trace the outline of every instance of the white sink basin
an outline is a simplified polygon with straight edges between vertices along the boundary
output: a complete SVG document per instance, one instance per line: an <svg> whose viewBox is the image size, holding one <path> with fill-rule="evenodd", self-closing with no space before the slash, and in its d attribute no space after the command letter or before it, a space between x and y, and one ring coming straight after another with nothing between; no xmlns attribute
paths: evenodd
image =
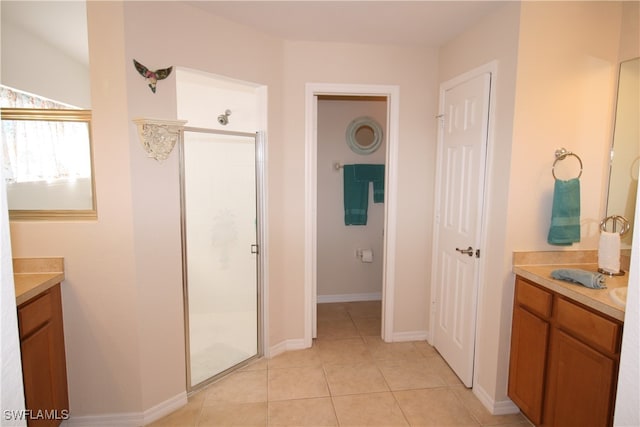
<svg viewBox="0 0 640 427"><path fill-rule="evenodd" d="M612 301L616 304L622 307L626 306L627 295L627 291L628 287L618 287L620 288L615 288L609 291L609 295Z"/></svg>

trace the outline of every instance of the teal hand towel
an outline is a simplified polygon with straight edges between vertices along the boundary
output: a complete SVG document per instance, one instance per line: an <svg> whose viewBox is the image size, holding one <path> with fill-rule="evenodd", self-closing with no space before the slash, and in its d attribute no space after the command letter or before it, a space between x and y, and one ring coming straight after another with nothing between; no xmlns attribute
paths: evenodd
<svg viewBox="0 0 640 427"><path fill-rule="evenodd" d="M345 225L366 225L367 221L368 201L369 181L358 181L355 176L355 165L344 165L343 170L343 184L344 192L343 196L344 204L344 219Z"/></svg>
<svg viewBox="0 0 640 427"><path fill-rule="evenodd" d="M606 288L604 275L600 273L587 271L578 269L558 269L551 272L551 276L555 279L567 281L581 284L586 287L594 289L604 289Z"/></svg>
<svg viewBox="0 0 640 427"><path fill-rule="evenodd" d="M567 246L580 241L580 183L577 177L576 178L566 181L556 179L554 189L550 230L549 231L547 240L549 244L556 245Z"/></svg>
<svg viewBox="0 0 640 427"><path fill-rule="evenodd" d="M383 203L384 199L385 164L356 164L354 167L354 175L356 180L360 182L364 181L369 182L373 182L373 199L374 203Z"/></svg>

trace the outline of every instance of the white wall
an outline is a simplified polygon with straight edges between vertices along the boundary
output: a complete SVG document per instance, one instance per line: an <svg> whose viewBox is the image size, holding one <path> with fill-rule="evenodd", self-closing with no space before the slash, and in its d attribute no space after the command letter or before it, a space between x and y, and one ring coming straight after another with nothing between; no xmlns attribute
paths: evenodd
<svg viewBox="0 0 640 427"><path fill-rule="evenodd" d="M177 116L180 120L188 120L185 126L243 132L254 132L262 129L261 118L260 100L258 90L258 85L248 82L244 82L195 70L176 68ZM227 110L231 110L231 114L227 125L221 125L216 118Z"/></svg>
<svg viewBox="0 0 640 427"><path fill-rule="evenodd" d="M345 226L344 221L343 182L343 170L334 169L334 163L347 164L365 163L372 164L385 164L385 158L387 133L386 128L387 109L386 100L344 100L320 99L318 103L317 194L317 285L318 301L344 301L363 298L380 299L382 290L383 259L384 203L374 203L371 188L369 193L368 220L365 226ZM377 151L368 155L354 153L346 143L346 130L352 120L364 116L370 116L380 124L383 134L383 141ZM373 263L363 263L356 255L356 249L373 249Z"/></svg>
<svg viewBox="0 0 640 427"><path fill-rule="evenodd" d="M620 360L617 393L614 416L614 425L621 427L631 427L640 425L640 410L638 406L638 396L640 396L640 370L638 364L640 351L640 236L637 231L633 237L632 248L634 255L631 260L631 267L629 273L629 281L623 338ZM640 223L640 196L636 199L635 224Z"/></svg>

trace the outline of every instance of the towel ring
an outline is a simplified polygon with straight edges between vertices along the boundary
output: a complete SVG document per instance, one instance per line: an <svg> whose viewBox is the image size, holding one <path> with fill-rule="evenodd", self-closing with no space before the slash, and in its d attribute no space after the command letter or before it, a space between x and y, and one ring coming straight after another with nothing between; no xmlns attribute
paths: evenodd
<svg viewBox="0 0 640 427"><path fill-rule="evenodd" d="M601 221L600 226L601 231L607 232L606 227L609 222L611 222L612 232L617 232L622 236L626 234L629 231L630 227L629 221L624 217L619 215L613 215L605 218ZM620 230L618 231L618 225L620 225Z"/></svg>
<svg viewBox="0 0 640 427"><path fill-rule="evenodd" d="M553 164L552 169L552 174L555 180L559 180L558 179L555 173L555 167L558 162L565 159L568 156L575 156L578 161L580 165L580 170L578 176L575 178L580 178L582 174L583 168L583 164L581 159L578 155L563 148L559 148L561 149L556 150L555 155L556 159Z"/></svg>

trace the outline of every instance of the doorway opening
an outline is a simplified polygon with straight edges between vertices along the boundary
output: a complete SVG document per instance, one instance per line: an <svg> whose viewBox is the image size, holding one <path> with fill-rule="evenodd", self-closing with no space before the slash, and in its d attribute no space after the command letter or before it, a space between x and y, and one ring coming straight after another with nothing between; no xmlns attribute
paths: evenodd
<svg viewBox="0 0 640 427"><path fill-rule="evenodd" d="M381 315L384 224L384 190L386 147L387 98L382 96L347 96L321 95L318 98L317 125L317 307L319 315L317 322L317 338L345 338L361 334L381 336ZM351 313L351 307L370 306L366 313ZM353 213L354 209L365 210L363 215ZM337 315L342 309L349 315ZM354 302L368 302L368 304L349 304Z"/></svg>
<svg viewBox="0 0 640 427"><path fill-rule="evenodd" d="M305 285L305 347L311 347L313 338L318 337L317 303L379 300L378 311L382 313L378 332L384 341L393 341L393 310L396 224L397 132L399 117L399 88L394 86L344 85L336 84L308 84L306 88L306 134ZM366 214L368 226L345 226L348 221L344 205L344 179L345 165L351 168L355 163L382 167L382 179L384 204L377 205L369 202ZM362 118L373 119L364 123L363 146L351 151L347 142L350 125ZM385 135L383 148L373 149L378 130L377 124ZM325 137L335 140L340 146L337 152L322 145ZM353 280L346 276L357 277L358 270L365 273L347 289L335 286ZM366 182L366 189L370 202L376 197L375 190ZM349 243L339 242L344 237L350 238ZM371 109L359 110L363 105ZM358 129L350 129L356 134Z"/></svg>

